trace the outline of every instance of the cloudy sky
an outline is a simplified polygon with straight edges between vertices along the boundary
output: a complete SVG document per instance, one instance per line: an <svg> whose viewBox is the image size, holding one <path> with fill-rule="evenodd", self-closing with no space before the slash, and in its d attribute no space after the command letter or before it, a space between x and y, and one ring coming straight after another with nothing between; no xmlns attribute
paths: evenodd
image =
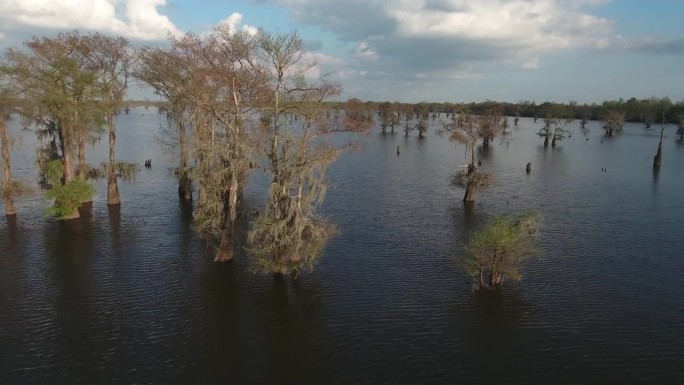
<svg viewBox="0 0 684 385"><path fill-rule="evenodd" d="M345 97L358 97L366 100L417 101L544 100L589 102L630 97L668 96L677 101L684 100L684 1L677 0L201 0L0 0L0 47L15 45L34 35L50 35L62 30L98 31L126 36L137 44L161 45L168 33L207 31L220 22L228 22L236 28L264 27L268 30L288 31L296 28L317 60L321 71L343 83Z"/></svg>

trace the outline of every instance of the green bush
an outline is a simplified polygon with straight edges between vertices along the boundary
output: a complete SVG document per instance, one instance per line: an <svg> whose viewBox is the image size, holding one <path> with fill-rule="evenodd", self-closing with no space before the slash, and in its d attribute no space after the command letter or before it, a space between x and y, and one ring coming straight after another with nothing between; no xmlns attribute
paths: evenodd
<svg viewBox="0 0 684 385"><path fill-rule="evenodd" d="M505 217L497 217L486 224L484 228L473 233L470 239L465 246L465 252L462 258L462 265L466 272L472 276L475 282L475 290L497 288L506 280L520 281L522 277L521 269L523 262L529 258L538 254L536 243L536 236L541 218L535 214L526 214L515 218Z"/></svg>
<svg viewBox="0 0 684 385"><path fill-rule="evenodd" d="M94 189L90 184L85 181L74 181L67 185L58 184L50 190L46 192L46 198L49 200L54 200L54 204L50 207L46 209L46 215L53 216L62 219L72 214L81 204L83 202L92 197Z"/></svg>

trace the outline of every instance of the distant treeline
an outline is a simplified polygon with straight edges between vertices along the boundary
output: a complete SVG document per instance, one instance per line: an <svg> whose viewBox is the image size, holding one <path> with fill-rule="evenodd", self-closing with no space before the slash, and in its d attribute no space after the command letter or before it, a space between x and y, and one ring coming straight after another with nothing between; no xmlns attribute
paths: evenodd
<svg viewBox="0 0 684 385"><path fill-rule="evenodd" d="M396 102L380 102L370 101L365 103L370 110L379 111L382 105L391 106L393 111L401 111L412 110L417 115L426 113L458 113L466 111L472 114L481 115L493 106L502 106L505 115L533 118L543 118L550 114L557 116L560 114L573 119L603 120L609 111L617 111L623 113L626 122L642 122L648 125L655 122L660 123L664 117L667 123L677 123L684 122L684 101L674 103L667 97L660 98L653 97L646 99L640 99L632 98L628 100L621 99L605 101L601 103L583 104L573 101L566 103L545 102L538 104L534 101L520 101L516 103L491 101L465 103L437 102L404 103Z"/></svg>

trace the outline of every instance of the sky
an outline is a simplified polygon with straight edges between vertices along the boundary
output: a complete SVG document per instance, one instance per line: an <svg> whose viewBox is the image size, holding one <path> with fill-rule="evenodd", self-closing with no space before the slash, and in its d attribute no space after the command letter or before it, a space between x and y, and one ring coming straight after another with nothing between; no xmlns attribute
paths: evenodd
<svg viewBox="0 0 684 385"><path fill-rule="evenodd" d="M491 100L514 102L520 100L592 103L604 100L669 96L674 101L684 101L684 1L679 0L0 0L0 48L19 45L31 36L48 36L68 30L95 31L128 37L135 45L163 45L168 34L209 31L220 23L227 23L237 29L263 28L269 31L298 31L309 53L306 57L317 62L316 72L340 82L344 88L342 99L356 97L365 100L415 102L465 102Z"/></svg>

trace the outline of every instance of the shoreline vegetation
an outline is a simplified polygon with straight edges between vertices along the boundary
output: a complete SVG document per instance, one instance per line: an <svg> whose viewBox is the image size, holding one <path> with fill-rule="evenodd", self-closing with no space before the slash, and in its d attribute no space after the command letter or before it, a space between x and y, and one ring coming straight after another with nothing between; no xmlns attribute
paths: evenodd
<svg viewBox="0 0 684 385"><path fill-rule="evenodd" d="M317 64L306 56L298 33L238 32L223 24L210 33L170 36L166 46L133 48L125 38L75 32L27 40L21 48L10 47L0 60L0 133L3 179L1 189L7 218L16 216L16 199L23 190L13 178L6 121L12 115L21 117L23 126L34 130L39 140L37 162L40 172L39 183L50 205L45 212L63 221L79 218L79 207L92 201L94 179L107 179L109 207L122 205L117 181L133 182L140 165L117 161L115 116L137 107L154 107L167 118L168 126L160 133L162 145L178 153L176 175L179 200L192 207L194 227L210 247L216 262L232 261L236 247L246 248L252 259L253 271L296 276L313 268L336 229L318 210L327 192L326 170L348 146L335 145L329 138L339 133L366 133L377 127L384 133L402 131L406 137L415 130L419 139L425 139L430 120L442 125L437 134L465 147L470 157L467 169L455 173L451 184L465 189L464 204L472 206L478 192L494 184L494 173L481 169L475 158L475 145L485 147L524 117L545 123L538 135L553 147L566 136L568 124L579 119L582 130L590 119L602 121L606 137L618 133L625 122L643 122L645 129L662 122L679 123L684 133L684 101L675 103L668 98L623 99L590 104L545 102L417 103L363 101L355 98L339 102L343 86L327 77L313 78ZM468 250L473 259L468 271L479 279L476 289L494 289L507 279L520 278L519 262L535 252L530 235L537 222L534 216L510 220L499 218L474 235ZM244 215L243 190L255 169L264 170L272 180L259 216L252 221L246 245L237 245L236 221ZM108 132L109 159L100 165L86 164L86 153L97 129ZM126 92L132 81L151 89L160 101L125 101ZM498 244L510 240L512 245Z"/></svg>

